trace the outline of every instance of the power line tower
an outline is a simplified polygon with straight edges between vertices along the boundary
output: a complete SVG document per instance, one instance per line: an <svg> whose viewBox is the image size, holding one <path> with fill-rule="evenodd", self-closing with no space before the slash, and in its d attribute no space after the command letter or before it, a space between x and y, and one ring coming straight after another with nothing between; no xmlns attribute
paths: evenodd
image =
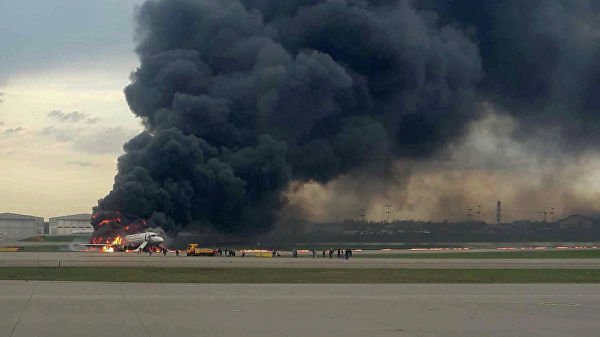
<svg viewBox="0 0 600 337"><path fill-rule="evenodd" d="M468 221L471 221L473 214L473 208L468 208L467 210L466 208L467 214L466 214Z"/></svg>
<svg viewBox="0 0 600 337"><path fill-rule="evenodd" d="M364 224L365 221L366 215L366 210L364 209L360 209L360 214L361 220Z"/></svg>
<svg viewBox="0 0 600 337"><path fill-rule="evenodd" d="M387 216L387 220L388 224L390 222L391 206L392 205L385 205L386 209L385 213Z"/></svg>
<svg viewBox="0 0 600 337"><path fill-rule="evenodd" d="M501 211L501 201L497 201L496 218L496 223L499 224L500 224L502 220Z"/></svg>
<svg viewBox="0 0 600 337"><path fill-rule="evenodd" d="M478 216L478 221L481 221L481 205L477 205L477 209L476 213Z"/></svg>
<svg viewBox="0 0 600 337"><path fill-rule="evenodd" d="M541 215L543 215L543 221L544 223L547 222L547 216L549 212L545 210L543 211L535 212Z"/></svg>
<svg viewBox="0 0 600 337"><path fill-rule="evenodd" d="M554 219L555 209L556 208L552 207L550 209L549 215L550 213L550 221L553 222L554 222Z"/></svg>

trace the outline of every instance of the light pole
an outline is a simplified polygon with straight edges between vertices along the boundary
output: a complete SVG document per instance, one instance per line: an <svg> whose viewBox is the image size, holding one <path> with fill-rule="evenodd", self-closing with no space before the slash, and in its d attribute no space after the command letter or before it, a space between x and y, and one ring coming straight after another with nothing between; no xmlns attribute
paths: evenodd
<svg viewBox="0 0 600 337"><path fill-rule="evenodd" d="M391 206L392 205L385 205L386 209L385 213L387 216L387 220L388 224L390 222Z"/></svg>

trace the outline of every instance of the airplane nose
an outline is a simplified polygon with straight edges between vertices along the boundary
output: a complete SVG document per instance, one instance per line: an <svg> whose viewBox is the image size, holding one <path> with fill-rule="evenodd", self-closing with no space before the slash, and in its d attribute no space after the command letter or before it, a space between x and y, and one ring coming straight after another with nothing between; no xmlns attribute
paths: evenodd
<svg viewBox="0 0 600 337"><path fill-rule="evenodd" d="M157 243L161 243L165 241L164 240L162 237L156 237L153 239L155 239Z"/></svg>

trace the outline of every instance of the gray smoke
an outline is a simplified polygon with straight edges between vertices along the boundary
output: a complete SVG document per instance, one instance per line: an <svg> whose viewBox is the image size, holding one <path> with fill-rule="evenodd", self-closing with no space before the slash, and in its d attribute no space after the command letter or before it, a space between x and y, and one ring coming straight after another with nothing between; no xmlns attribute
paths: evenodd
<svg viewBox="0 0 600 337"><path fill-rule="evenodd" d="M595 135L598 98L588 92L598 86L598 45L591 47L589 42L597 41L597 7L590 2L588 8L566 1L572 10L559 16L547 15L570 30L557 35L551 29L541 47L531 43L546 26L543 20L536 26L531 21L548 2L539 1L521 11L515 3L508 3L497 13L487 6L473 6L472 15L461 17L459 8L436 1L356 0L204 0L149 0L138 10L138 52L141 62L125 92L130 109L145 122L146 131L127 143L111 193L100 201L95 211L119 211L129 219L146 219L172 233L189 224L234 233L254 233L269 230L287 203L289 188L309 182L324 184L358 173L362 180L392 179L402 186L410 173L395 174L398 160L426 161L446 151L448 145L461 140L470 124L481 117L479 102L492 101L505 106L525 126L538 127L543 120L562 127L564 137L584 131ZM574 29L569 26L579 14L593 19L582 22L593 26ZM583 34L591 29L596 35L573 42L567 38L574 31ZM554 46L554 60L539 60L534 57L547 54L546 45ZM560 89L566 79L577 84L566 91ZM583 56L582 63L572 64L572 57ZM576 76L568 72L570 66L577 66ZM581 120L566 123L575 113ZM508 32L498 32L498 27L507 26Z"/></svg>

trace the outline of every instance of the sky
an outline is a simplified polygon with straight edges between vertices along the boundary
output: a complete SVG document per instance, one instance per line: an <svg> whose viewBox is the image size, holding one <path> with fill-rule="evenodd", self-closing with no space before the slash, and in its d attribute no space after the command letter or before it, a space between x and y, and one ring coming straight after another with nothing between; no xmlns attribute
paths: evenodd
<svg viewBox="0 0 600 337"><path fill-rule="evenodd" d="M79 213L90 213L93 205L110 190L116 170L116 160L122 152L122 144L142 129L140 122L130 113L122 89L129 81L128 76L136 67L138 62L134 51L134 9L143 1L131 0L67 0L56 2L37 0L0 0L0 101L0 212L12 212L47 217Z"/></svg>
<svg viewBox="0 0 600 337"><path fill-rule="evenodd" d="M600 193L600 153L597 149L599 124L596 99L599 31L598 10L595 1L543 0L519 11L512 10L520 1L506 1L503 7L485 7L494 1L482 1L466 8L458 2L427 0L399 3L392 12L366 10L354 2L330 1L328 6L308 6L295 17L288 17L287 7L303 1L239 1L255 9L253 13L228 2L157 1L145 9L136 28L134 17L143 0L0 0L0 211L48 217L90 212L100 199L110 194L116 174L128 175L116 170L117 158L124 153L123 144L144 129L138 116L147 118L152 132L165 135L138 143L160 149L164 140L176 140L183 149L182 164L188 151L200 146L170 129L208 139L217 149L222 141L236 138L228 134L204 134L206 123L242 123L228 116L248 112L263 118L256 134L269 133L292 149L280 171L273 170L273 177L285 177L290 166L294 175L276 185L273 191L285 194L291 210L302 207L306 218L325 221L359 217L364 212L369 220L382 221L386 204L392 204L392 219L462 220L467 209L483 203L484 220L494 222L496 200L502 200L510 221L524 218L540 219L539 211L555 208L560 217L575 213L598 214ZM371 78L370 84L387 83L373 120L346 119L339 134L310 132L316 144L327 144L345 165L327 166L331 158L296 135L329 113L336 116L338 98L353 107L348 91L349 78L345 67ZM144 158L131 148L129 168L151 164L173 173L171 157ZM175 201L180 194L208 198L217 205L228 205L200 187L192 194L185 194L188 183L173 189L172 175L155 186L171 188ZM431 113L442 140L430 143L414 130L428 130L429 124L408 116ZM390 78L367 61L397 54ZM139 63L135 45L146 58L128 95L137 113L132 113L123 93ZM235 154L251 169L235 172L248 184L262 180L242 175L261 165L245 159L248 150ZM402 81L388 81L415 70L414 91L402 92ZM372 30L381 40L360 39L362 30L346 30L348 21ZM254 150L271 152L260 161L283 149L268 142ZM173 101L166 110L152 97L157 91ZM221 38L240 28L239 41L222 44ZM232 157L214 152L227 174ZM130 195L128 188L116 189L112 199L121 201ZM424 145L421 155L411 155L411 143ZM389 146L397 151L392 157L375 155ZM231 111L225 102L235 102L249 111ZM340 37L348 34L353 41L334 48ZM347 19L319 20L323 15L348 15ZM454 118L443 118L447 107L456 107ZM428 69L439 73L439 77L419 77ZM182 181L190 180L188 166L182 168ZM241 81L236 67L249 67ZM189 15L193 20L172 21L172 17ZM181 83L190 84L180 92L171 90ZM137 28L146 33L140 41L135 40ZM128 208L108 200L106 207ZM369 107L369 96L355 96ZM368 84L352 79L357 90ZM164 209L182 210L182 206L162 205ZM295 43L305 43L296 55ZM182 204L203 205L196 199ZM339 167L327 176L326 167ZM205 63L218 71L207 73ZM282 24L278 37L272 30ZM214 214L231 214L226 208Z"/></svg>

